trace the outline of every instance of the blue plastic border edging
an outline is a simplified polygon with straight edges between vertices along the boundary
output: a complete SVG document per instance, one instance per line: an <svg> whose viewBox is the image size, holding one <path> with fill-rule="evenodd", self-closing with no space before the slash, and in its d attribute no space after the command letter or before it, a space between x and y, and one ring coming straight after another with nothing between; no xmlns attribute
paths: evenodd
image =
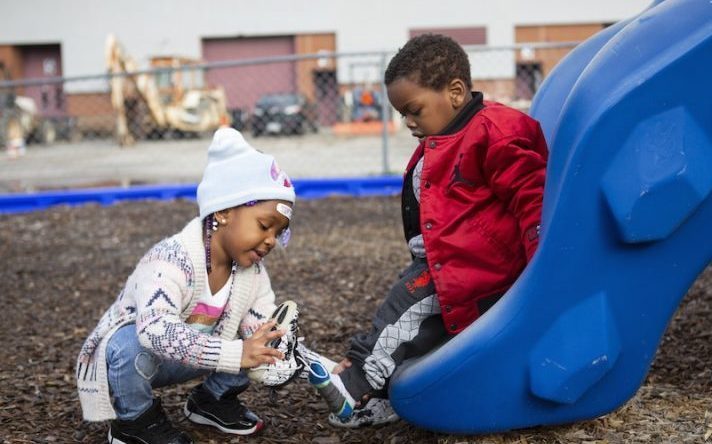
<svg viewBox="0 0 712 444"><path fill-rule="evenodd" d="M156 185L108 188L74 189L57 191L17 194L0 194L0 214L11 214L44 210L55 205L65 205L74 206L89 203L97 203L103 205L110 205L118 201L154 199L161 200L169 200L182 198L195 200L197 184L186 185ZM300 179L292 181L299 199L315 199L335 195L342 195L354 197L394 195L400 193L402 185L402 176L378 176L374 177L312 179Z"/></svg>

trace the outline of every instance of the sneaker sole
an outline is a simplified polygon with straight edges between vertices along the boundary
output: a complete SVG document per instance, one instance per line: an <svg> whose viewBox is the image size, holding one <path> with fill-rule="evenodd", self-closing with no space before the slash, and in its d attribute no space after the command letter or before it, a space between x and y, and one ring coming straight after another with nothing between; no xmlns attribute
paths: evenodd
<svg viewBox="0 0 712 444"><path fill-rule="evenodd" d="M114 438L111 433L111 429L109 427L108 436L107 436L109 444L131 444L133 443L123 441L117 438ZM143 443L148 444L144 440Z"/></svg>
<svg viewBox="0 0 712 444"><path fill-rule="evenodd" d="M183 409L185 415L187 419L197 424L213 426L214 427L225 433L244 436L253 434L263 429L265 425L263 421L258 422L255 426L249 429L241 430L228 429L211 419L194 412L189 411L186 404Z"/></svg>
<svg viewBox="0 0 712 444"><path fill-rule="evenodd" d="M328 422L333 426L341 428L345 428L354 429L362 427L373 426L377 426L395 422L401 418L395 413L385 418L377 420L371 421L365 421L360 423L352 422L341 422L336 415L332 413L328 418Z"/></svg>
<svg viewBox="0 0 712 444"><path fill-rule="evenodd" d="M285 301L277 307L277 308L270 318L270 320L276 320L277 322L275 326L270 330L273 331L280 329L286 331L290 330L290 325L294 318L298 316L297 304L293 301ZM269 343L270 347L277 348L281 342L282 338L280 336Z"/></svg>

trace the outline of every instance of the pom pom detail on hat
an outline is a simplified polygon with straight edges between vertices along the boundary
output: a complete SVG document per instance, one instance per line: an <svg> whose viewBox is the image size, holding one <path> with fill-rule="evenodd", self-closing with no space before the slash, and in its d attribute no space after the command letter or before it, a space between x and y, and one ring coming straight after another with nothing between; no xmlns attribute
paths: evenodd
<svg viewBox="0 0 712 444"><path fill-rule="evenodd" d="M258 151L248 144L240 132L232 128L221 128L216 131L208 150L208 162L197 191L197 199L201 219L214 212L238 206L254 200L282 200L294 203L295 193L291 181L285 172L281 170L273 156Z"/></svg>

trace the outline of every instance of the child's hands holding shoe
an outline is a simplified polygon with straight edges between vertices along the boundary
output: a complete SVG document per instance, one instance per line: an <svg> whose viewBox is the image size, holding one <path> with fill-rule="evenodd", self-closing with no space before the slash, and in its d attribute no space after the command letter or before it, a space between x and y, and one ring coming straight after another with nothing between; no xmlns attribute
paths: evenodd
<svg viewBox="0 0 712 444"><path fill-rule="evenodd" d="M243 350L241 364L241 368L253 368L263 364L271 364L275 363L277 359L284 359L284 354L275 348L269 346L268 343L284 335L285 330L279 330L269 331L275 326L276 321L272 320L263 325L250 337L243 341Z"/></svg>

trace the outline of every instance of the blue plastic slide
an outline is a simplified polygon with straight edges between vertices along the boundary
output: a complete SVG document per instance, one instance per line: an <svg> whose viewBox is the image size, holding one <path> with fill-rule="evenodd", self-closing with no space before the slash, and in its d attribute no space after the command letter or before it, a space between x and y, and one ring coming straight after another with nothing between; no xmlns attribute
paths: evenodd
<svg viewBox="0 0 712 444"><path fill-rule="evenodd" d="M538 251L524 273L500 302L470 327L430 355L402 367L393 377L389 393L395 409L404 419L424 428L454 433L488 433L539 425L560 424L597 417L616 409L632 397L643 382L667 324L691 284L712 258L712 4L709 0L670 0L656 2L639 16L605 30L582 45L561 62L537 96L532 112L542 123L550 144L551 154L545 194L542 237Z"/></svg>

